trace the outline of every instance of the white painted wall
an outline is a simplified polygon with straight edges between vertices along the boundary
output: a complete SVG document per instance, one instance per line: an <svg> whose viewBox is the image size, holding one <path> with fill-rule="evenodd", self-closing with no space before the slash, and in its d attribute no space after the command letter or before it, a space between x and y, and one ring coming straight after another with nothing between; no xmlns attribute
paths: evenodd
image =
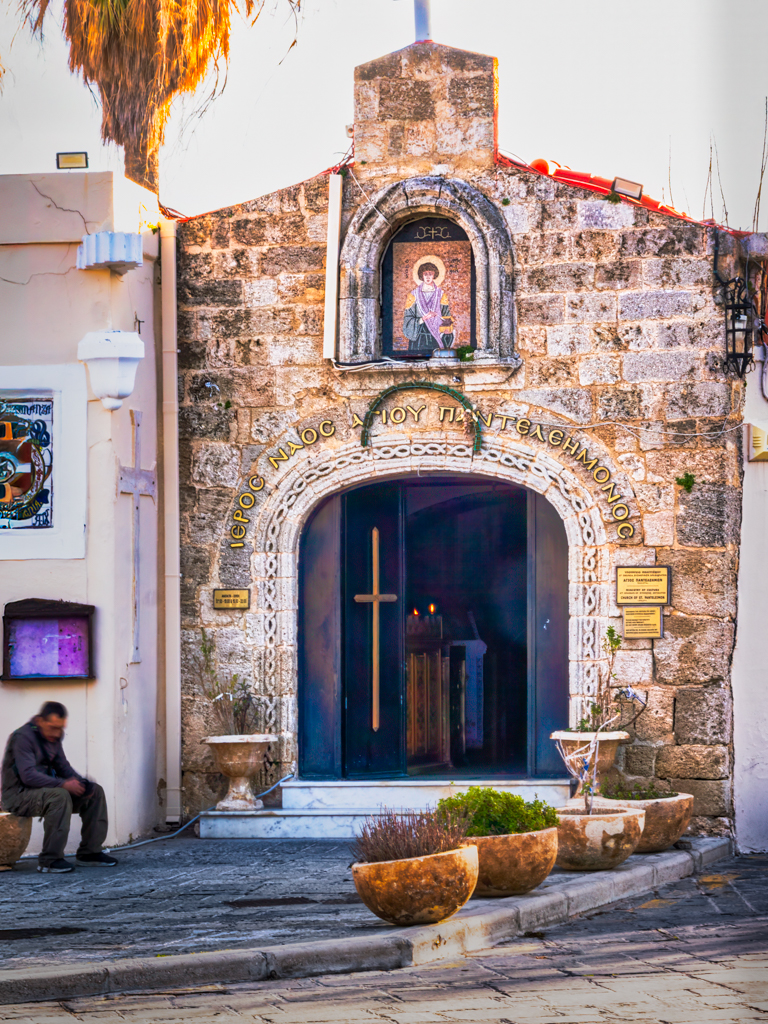
<svg viewBox="0 0 768 1024"><path fill-rule="evenodd" d="M747 433L745 427L742 538L739 573L738 627L733 669L734 729L734 781L737 842L742 853L768 851L768 673L765 642L765 622L768 597L768 462L747 462ZM761 361L747 379L745 421L768 429L768 403L761 393L760 378L763 365Z"/></svg>
<svg viewBox="0 0 768 1024"><path fill-rule="evenodd" d="M85 407L87 435L76 445L54 448L54 460L69 474L86 477L84 557L20 557L9 544L15 531L0 531L0 604L27 598L63 599L94 605L95 680L89 681L0 682L1 740L35 713L44 699L61 700L70 710L65 750L74 767L104 785L110 809L109 844L120 843L150 829L158 821L158 759L155 737L164 717L158 696L158 510L151 497L140 498L141 530L141 662L131 664L133 579L131 495L117 493L119 465L133 466L131 408L142 411L142 468L151 469L157 462L157 365L154 329L158 235L144 229L144 265L120 277L108 270L76 270L76 250L84 233L105 230L138 231L160 218L152 195L109 172L0 176L0 390L45 376L48 367L65 364L68 376L87 378L85 366L77 361L77 344L86 332L106 328L132 331L138 315L146 353L138 368L134 391L119 410L109 413L89 390L75 397ZM30 852L39 850L42 827L35 822ZM69 848L77 846L79 823L74 819ZM65 396L71 391L66 381L62 386Z"/></svg>

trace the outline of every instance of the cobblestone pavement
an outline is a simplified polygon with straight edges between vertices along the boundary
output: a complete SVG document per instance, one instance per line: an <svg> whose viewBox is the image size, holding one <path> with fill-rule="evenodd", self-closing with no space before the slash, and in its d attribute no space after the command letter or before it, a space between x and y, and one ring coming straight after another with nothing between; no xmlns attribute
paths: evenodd
<svg viewBox="0 0 768 1024"><path fill-rule="evenodd" d="M645 897L625 901L541 933L527 935L455 961L402 970L196 990L0 1007L0 1020L24 1024L148 1022L152 1024L242 1024L256 1021L271 1024L344 1024L350 1022L405 1024L438 1024L468 1022L487 1024L605 1024L609 1022L647 1022L651 1024L740 1024L768 1019L768 856L751 856L718 863L717 871L677 882Z"/></svg>
<svg viewBox="0 0 768 1024"><path fill-rule="evenodd" d="M347 842L265 840L203 840L185 835L114 854L120 859L117 868L78 867L71 875L43 875L36 872L36 860L21 861L14 870L0 876L0 968L44 966L53 962L70 963L226 949L376 933L388 927L372 915L357 897L349 868L352 859ZM48 909L41 920L41 905Z"/></svg>

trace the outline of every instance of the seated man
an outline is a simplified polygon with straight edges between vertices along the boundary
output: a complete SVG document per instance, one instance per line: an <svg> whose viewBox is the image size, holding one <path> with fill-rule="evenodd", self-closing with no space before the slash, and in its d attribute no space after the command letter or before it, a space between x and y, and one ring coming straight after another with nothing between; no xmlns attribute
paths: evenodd
<svg viewBox="0 0 768 1024"><path fill-rule="evenodd" d="M100 849L108 831L106 799L102 788L78 775L66 759L61 743L67 719L67 710L61 703L51 701L44 703L38 715L10 735L2 762L2 809L22 817L44 817L44 844L38 859L38 871L45 873L65 873L73 870L73 866L63 858L73 811L82 817L81 841L76 856L77 864L113 866L118 862Z"/></svg>

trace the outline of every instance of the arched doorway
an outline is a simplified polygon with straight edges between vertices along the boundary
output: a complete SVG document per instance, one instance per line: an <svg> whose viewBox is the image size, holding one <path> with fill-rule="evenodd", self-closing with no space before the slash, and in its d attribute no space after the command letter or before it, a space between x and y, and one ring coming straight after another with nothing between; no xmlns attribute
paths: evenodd
<svg viewBox="0 0 768 1024"><path fill-rule="evenodd" d="M480 476L432 474L369 484L330 497L315 510L303 533L300 552L299 625L299 773L307 779L432 777L436 778L551 777L563 774L548 734L568 721L568 546L563 521L544 497L524 487Z"/></svg>

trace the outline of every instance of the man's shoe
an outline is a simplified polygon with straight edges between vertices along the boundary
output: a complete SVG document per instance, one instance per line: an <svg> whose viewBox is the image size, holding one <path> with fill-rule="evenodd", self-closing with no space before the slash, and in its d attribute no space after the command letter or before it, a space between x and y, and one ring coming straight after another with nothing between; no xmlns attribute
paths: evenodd
<svg viewBox="0 0 768 1024"><path fill-rule="evenodd" d="M117 865L118 861L102 851L97 853L76 854L76 863L80 865L91 866L100 866L111 867Z"/></svg>
<svg viewBox="0 0 768 1024"><path fill-rule="evenodd" d="M59 859L48 865L42 865L38 864L37 871L41 873L68 873L73 871L74 869L73 865L63 859Z"/></svg>

